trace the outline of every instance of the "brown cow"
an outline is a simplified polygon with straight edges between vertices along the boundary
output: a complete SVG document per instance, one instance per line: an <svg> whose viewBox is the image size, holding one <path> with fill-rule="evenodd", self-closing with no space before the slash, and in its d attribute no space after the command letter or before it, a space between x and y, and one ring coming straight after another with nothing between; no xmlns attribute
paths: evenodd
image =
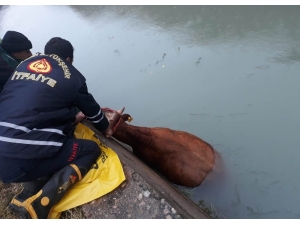
<svg viewBox="0 0 300 225"><path fill-rule="evenodd" d="M215 162L215 151L211 145L196 136L186 132L174 130L168 128L158 127L148 128L150 127L141 127L130 125L125 122L131 119L130 114L123 114L113 134L113 137L122 142L132 147L134 154L146 164L164 176L166 179L175 184L187 187L195 187L199 186L214 166ZM118 112L123 113L124 108ZM107 116L110 112L106 112Z"/></svg>

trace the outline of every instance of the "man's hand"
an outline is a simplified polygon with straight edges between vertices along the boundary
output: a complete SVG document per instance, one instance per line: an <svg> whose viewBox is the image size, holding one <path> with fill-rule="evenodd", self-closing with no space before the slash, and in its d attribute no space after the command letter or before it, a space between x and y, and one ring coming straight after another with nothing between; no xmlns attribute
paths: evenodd
<svg viewBox="0 0 300 225"><path fill-rule="evenodd" d="M107 138L110 138L112 136L113 132L113 131L109 125L106 130L105 129L104 133Z"/></svg>
<svg viewBox="0 0 300 225"><path fill-rule="evenodd" d="M85 119L86 116L81 112L79 112L76 114L76 118L74 122L76 124L80 122Z"/></svg>

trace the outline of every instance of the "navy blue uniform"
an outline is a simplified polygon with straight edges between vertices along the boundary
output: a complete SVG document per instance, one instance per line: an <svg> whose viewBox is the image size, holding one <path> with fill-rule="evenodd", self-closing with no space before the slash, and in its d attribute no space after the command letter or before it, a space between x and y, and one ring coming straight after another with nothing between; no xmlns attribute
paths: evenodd
<svg viewBox="0 0 300 225"><path fill-rule="evenodd" d="M79 154L86 150L78 149L76 157L71 158L72 152L74 156L74 145L83 147L88 145L86 141L76 141L66 135L73 122L74 122L77 111L76 107L85 114L98 130L103 131L108 127L108 121L101 109L99 105L88 92L84 76L71 64L67 61L62 59L56 55L45 55L39 53L22 62L15 70L5 85L0 97L0 108L6 110L1 110L0 115L0 179L8 182L12 180L17 176L25 178L16 179L15 181L26 181L26 176L32 175L33 171L37 168L41 169L41 162L51 165L51 160L64 155L65 159L63 163L57 167L64 166L77 159ZM88 148L97 148L97 154L100 154L100 150L96 146L94 141ZM49 169L48 174L55 172L58 168L53 164L53 168ZM11 168L12 174L2 172L6 165L6 170ZM33 179L46 174L40 173L28 179ZM61 153L64 148L69 149L67 153ZM13 169L15 164L20 166Z"/></svg>

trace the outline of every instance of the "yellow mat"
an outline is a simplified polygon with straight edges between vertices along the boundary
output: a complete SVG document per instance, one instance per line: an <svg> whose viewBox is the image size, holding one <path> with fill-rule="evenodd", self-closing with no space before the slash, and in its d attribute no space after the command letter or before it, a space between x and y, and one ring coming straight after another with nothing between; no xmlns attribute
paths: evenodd
<svg viewBox="0 0 300 225"><path fill-rule="evenodd" d="M58 219L63 211L76 207L89 202L98 198L110 192L120 185L126 178L120 161L117 155L114 151L99 140L94 136L94 132L86 126L80 123L76 126L75 134L74 132L76 138L92 140L98 143L99 147L102 152L96 163L92 167L92 168L86 175L82 180L77 183L70 189L59 203L54 206L49 217L49 218L54 219Z"/></svg>

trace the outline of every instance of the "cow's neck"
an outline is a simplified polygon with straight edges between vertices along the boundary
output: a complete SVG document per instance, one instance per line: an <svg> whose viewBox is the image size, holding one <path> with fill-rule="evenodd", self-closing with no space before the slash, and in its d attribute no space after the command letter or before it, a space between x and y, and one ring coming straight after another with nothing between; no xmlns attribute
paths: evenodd
<svg viewBox="0 0 300 225"><path fill-rule="evenodd" d="M147 139L151 139L151 135L150 128L144 127L139 127L127 124L128 123L120 123L113 135L116 139L130 146L134 149L140 146L143 141L144 144L146 140L147 143Z"/></svg>

